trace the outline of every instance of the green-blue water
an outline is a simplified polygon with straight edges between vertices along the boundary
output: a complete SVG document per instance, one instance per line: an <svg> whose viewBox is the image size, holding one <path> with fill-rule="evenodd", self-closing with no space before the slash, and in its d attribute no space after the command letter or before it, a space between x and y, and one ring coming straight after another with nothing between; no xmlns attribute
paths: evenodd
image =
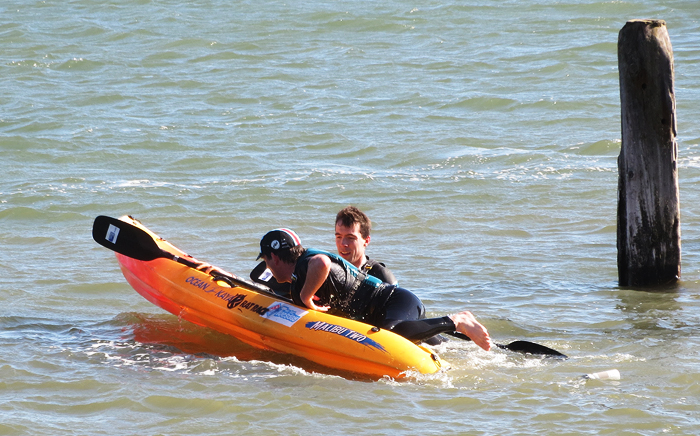
<svg viewBox="0 0 700 436"><path fill-rule="evenodd" d="M100 1L6 1L0 7L0 267L0 435L411 434L651 434L692 435L700 433L697 399L700 395L700 192L700 9L696 1L562 1L372 2ZM232 338L184 322L145 301L127 285L112 254L92 241L90 231L94 216L131 214L190 254L243 275L253 267L260 235L282 225L295 229L307 246L332 250L334 213L351 203L368 212L375 224L369 254L387 263L404 286L417 292L434 316L471 309L501 344L524 338L570 354L567 361L550 361L499 351L485 353L470 343L453 341L436 349L453 366L449 371L404 381L353 382L284 356L253 350ZM617 162L621 139L616 35L628 19L666 19L675 57L683 250L682 283L666 292L642 292L617 288L616 250ZM619 381L585 381L580 375L615 368L622 373Z"/></svg>

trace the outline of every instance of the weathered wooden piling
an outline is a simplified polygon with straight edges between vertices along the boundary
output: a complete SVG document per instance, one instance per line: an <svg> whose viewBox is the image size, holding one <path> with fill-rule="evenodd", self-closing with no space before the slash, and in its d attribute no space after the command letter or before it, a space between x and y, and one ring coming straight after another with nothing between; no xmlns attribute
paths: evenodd
<svg viewBox="0 0 700 436"><path fill-rule="evenodd" d="M618 264L619 286L646 287L674 283L680 278L681 270L680 210L677 168L677 153L673 54L665 20L631 20L619 31L618 50L622 124L622 145L618 160L619 173L617 231Z"/></svg>

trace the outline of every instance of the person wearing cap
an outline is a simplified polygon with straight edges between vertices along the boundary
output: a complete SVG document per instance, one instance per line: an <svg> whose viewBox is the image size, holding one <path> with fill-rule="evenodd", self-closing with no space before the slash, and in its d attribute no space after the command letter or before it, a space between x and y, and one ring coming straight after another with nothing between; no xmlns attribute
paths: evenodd
<svg viewBox="0 0 700 436"><path fill-rule="evenodd" d="M371 240L371 222L368 216L355 206L348 206L337 212L335 224L335 241L338 254L347 261L367 274L378 278L383 282L398 286L398 282L393 273L382 263L369 258L365 252Z"/></svg>
<svg viewBox="0 0 700 436"><path fill-rule="evenodd" d="M279 283L291 283L291 298L295 304L309 308L365 322L371 325L390 330L413 341L421 341L442 333L457 331L470 337L474 343L487 351L492 347L488 332L468 310L440 318L420 319L425 307L411 291L383 282L375 277L368 275L338 255L319 250L304 248L297 234L288 229L274 229L261 238L258 259L263 259L267 267Z"/></svg>
<svg viewBox="0 0 700 436"><path fill-rule="evenodd" d="M398 281L385 264L369 258L365 253L366 249L370 242L371 222L368 216L354 206L347 206L337 213L335 223L335 241L338 254L346 260L367 274L373 276L386 283L398 286ZM253 281L266 285L276 294L289 298L291 297L289 283L280 283L274 278L263 261L250 272L250 277Z"/></svg>
<svg viewBox="0 0 700 436"><path fill-rule="evenodd" d="M274 293L285 298L291 298L291 290L290 283L284 283L278 282L264 261L262 261L253 269L249 275L252 281L265 285ZM256 259L256 260L260 260L260 256ZM294 234L297 239L299 238Z"/></svg>

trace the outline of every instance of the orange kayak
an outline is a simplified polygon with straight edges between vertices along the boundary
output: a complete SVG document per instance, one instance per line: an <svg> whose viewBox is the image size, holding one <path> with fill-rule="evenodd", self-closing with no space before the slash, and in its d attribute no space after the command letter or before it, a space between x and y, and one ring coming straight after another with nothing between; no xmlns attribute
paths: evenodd
<svg viewBox="0 0 700 436"><path fill-rule="evenodd" d="M234 337L254 347L294 355L333 369L379 378L384 377L401 378L412 372L426 374L436 372L447 365L432 351L391 332L357 321L307 309L299 306L254 284L247 286L242 279L235 283L223 281L187 265L198 261L152 232L132 217L125 216L116 221L126 223L121 234L111 226L107 238L128 237L129 230L135 227L148 234L162 251L174 255L174 259L185 260L185 264L163 257L142 261L117 252L117 258L125 278L136 291L152 303L181 318L201 326L205 326Z"/></svg>

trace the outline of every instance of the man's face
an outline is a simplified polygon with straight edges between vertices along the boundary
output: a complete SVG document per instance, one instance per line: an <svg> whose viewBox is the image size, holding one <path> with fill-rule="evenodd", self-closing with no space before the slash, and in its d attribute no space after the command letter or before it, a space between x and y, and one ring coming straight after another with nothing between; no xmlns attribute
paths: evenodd
<svg viewBox="0 0 700 436"><path fill-rule="evenodd" d="M283 262L280 259L276 254L272 253L261 258L265 261L266 266L270 271L277 282L282 283L291 281L291 270L293 269L293 265L291 268Z"/></svg>
<svg viewBox="0 0 700 436"><path fill-rule="evenodd" d="M277 270L278 265L273 258L273 254L272 254L261 257L266 262L266 266L271 272L277 281L279 282L279 276L278 278L279 272Z"/></svg>
<svg viewBox="0 0 700 436"><path fill-rule="evenodd" d="M370 241L370 237L363 238L360 232L360 224L354 223L350 228L339 223L336 223L335 230L335 238L337 250L341 257L355 266L359 267L364 263L365 257L365 249Z"/></svg>

